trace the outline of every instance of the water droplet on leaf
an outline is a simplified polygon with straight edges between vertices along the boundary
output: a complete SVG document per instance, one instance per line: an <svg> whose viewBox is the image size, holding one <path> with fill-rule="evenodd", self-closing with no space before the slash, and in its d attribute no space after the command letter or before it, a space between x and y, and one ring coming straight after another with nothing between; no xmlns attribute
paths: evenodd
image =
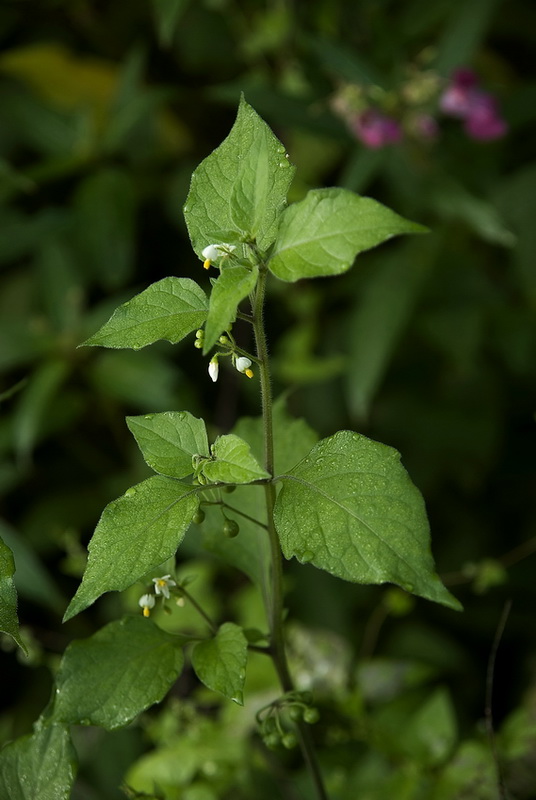
<svg viewBox="0 0 536 800"><path fill-rule="evenodd" d="M136 493L136 489L133 487L130 488L126 490L124 495L126 498L130 498L134 496Z"/></svg>
<svg viewBox="0 0 536 800"><path fill-rule="evenodd" d="M305 550L299 557L299 560L303 563L308 563L312 561L314 557L315 553L309 550Z"/></svg>

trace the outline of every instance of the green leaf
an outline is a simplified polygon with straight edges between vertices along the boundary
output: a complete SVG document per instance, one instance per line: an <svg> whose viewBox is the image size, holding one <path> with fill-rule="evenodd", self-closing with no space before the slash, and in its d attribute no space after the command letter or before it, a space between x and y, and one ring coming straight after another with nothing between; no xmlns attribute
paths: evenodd
<svg viewBox="0 0 536 800"><path fill-rule="evenodd" d="M17 594L13 578L15 571L15 565L13 555L9 547L0 538L0 630L12 637L19 647L27 654L27 650L20 636L17 614Z"/></svg>
<svg viewBox="0 0 536 800"><path fill-rule="evenodd" d="M214 460L205 462L202 469L204 476L211 482L239 484L249 483L256 480L270 478L269 474L262 468L251 453L249 444L232 433L217 438L211 448Z"/></svg>
<svg viewBox="0 0 536 800"><path fill-rule="evenodd" d="M188 4L188 0L153 0L154 13L160 44L168 47L172 44L175 32L180 19Z"/></svg>
<svg viewBox="0 0 536 800"><path fill-rule="evenodd" d="M209 449L205 423L188 412L166 412L126 418L128 426L135 438L147 464L158 473L175 478L183 478L193 473L192 456L197 454L209 457Z"/></svg>
<svg viewBox="0 0 536 800"><path fill-rule="evenodd" d="M136 213L138 189L131 172L115 167L109 167L96 171L92 170L87 178L81 181L74 198L73 209L74 234L73 241L77 249L78 258L89 275L94 276L108 289L124 286L132 273L136 256Z"/></svg>
<svg viewBox="0 0 536 800"><path fill-rule="evenodd" d="M46 424L53 402L57 400L58 393L69 374L69 365L66 359L50 359L42 362L37 368L20 394L13 423L13 439L18 456L24 460L30 455Z"/></svg>
<svg viewBox="0 0 536 800"><path fill-rule="evenodd" d="M309 425L302 419L295 418L286 410L286 396L281 396L273 404L273 419L274 453L275 475L280 474L291 469L299 460L307 455L318 439L317 435ZM262 417L242 417L236 424L233 433L247 441L251 448L253 454L261 463L264 453L264 446L263 423Z"/></svg>
<svg viewBox="0 0 536 800"><path fill-rule="evenodd" d="M435 573L430 547L428 523L423 499L400 462L400 455L396 450L350 431L341 431L315 445L307 457L285 475L279 476L283 485L276 502L274 517L285 558L296 557L345 580L367 584L396 583L407 591L459 610L461 605L444 587Z"/></svg>
<svg viewBox="0 0 536 800"><path fill-rule="evenodd" d="M123 496L110 503L104 510L88 547L89 555L88 563L81 585L65 613L64 622L90 605L103 593L114 590L121 591L174 555L181 542L199 504L198 496L191 486L166 477L154 476L127 490Z"/></svg>
<svg viewBox="0 0 536 800"><path fill-rule="evenodd" d="M156 348L149 348L143 351L102 349L88 362L86 375L101 396L117 400L124 406L143 412L160 412L174 407L177 401L177 391L183 377L168 355Z"/></svg>
<svg viewBox="0 0 536 800"><path fill-rule="evenodd" d="M260 249L264 250L274 241L280 214L286 204L286 197L294 172L286 157L285 149L266 124L242 97L236 121L229 135L219 147L203 161L193 174L189 193L184 209L185 218L193 248L199 257L206 245L226 242L255 241Z"/></svg>
<svg viewBox="0 0 536 800"><path fill-rule="evenodd" d="M192 664L198 677L207 687L224 695L238 704L243 706L243 690L247 660L247 641L241 628L233 623L228 622L223 624L213 638L196 644L192 652Z"/></svg>
<svg viewBox="0 0 536 800"><path fill-rule="evenodd" d="M434 800L452 800L452 798L473 798L478 791L477 797L483 800L497 800L497 765L492 751L488 743L475 740L466 740L461 743L452 758L443 768L437 778L437 783L434 789Z"/></svg>
<svg viewBox="0 0 536 800"><path fill-rule="evenodd" d="M459 6L451 5L449 16L444 25L442 34L437 43L437 59L434 65L439 75L445 75L453 69L471 63L487 36L487 32L498 4L498 0L480 0L476 2L459 4Z"/></svg>
<svg viewBox="0 0 536 800"><path fill-rule="evenodd" d="M86 346L101 346L113 348L129 348L138 349L163 339L175 344L206 321L208 307L208 300L202 289L192 279L171 276L158 281L136 296L116 309L111 318L92 336L83 343Z"/></svg>
<svg viewBox="0 0 536 800"><path fill-rule="evenodd" d="M33 734L21 738L7 745L0 753L0 797L12 800L69 800L75 776L76 756L67 727L63 725L48 724L38 721L35 726Z"/></svg>
<svg viewBox="0 0 536 800"><path fill-rule="evenodd" d="M349 269L360 252L372 248L398 234L425 232L427 228L404 219L375 200L357 195L345 189L331 188L309 191L305 199L288 207L283 213L273 251L267 266L281 280L291 282L304 278L337 275Z"/></svg>
<svg viewBox="0 0 536 800"><path fill-rule="evenodd" d="M423 704L404 726L404 735L401 739L402 747L405 755L429 766L437 766L446 760L451 753L457 741L457 730L456 719L450 696L444 688L438 688Z"/></svg>
<svg viewBox="0 0 536 800"><path fill-rule="evenodd" d="M389 366L391 359L414 307L431 262L421 248L399 248L383 257L368 277L349 316L348 342L350 362L345 375L346 392L351 411L360 419L367 418L373 400Z"/></svg>
<svg viewBox="0 0 536 800"><path fill-rule="evenodd" d="M9 526L4 520L0 519L0 535L13 554L16 566L15 579L15 586L19 595L36 603L51 609L56 613L64 608L64 601L61 594L56 585L26 536L19 531Z"/></svg>
<svg viewBox="0 0 536 800"><path fill-rule="evenodd" d="M139 614L111 622L87 639L73 642L66 648L56 679L56 692L53 710L53 719L72 724L97 725L110 730L127 725L135 717L150 706L162 700L182 671L184 660L182 646L189 640L165 632Z"/></svg>
<svg viewBox="0 0 536 800"><path fill-rule="evenodd" d="M258 276L258 270L256 266L251 269L241 266L223 268L220 275L214 284L211 292L208 316L206 325L203 351L205 355L213 347L221 333L229 329L236 318L237 309L239 304L255 287Z"/></svg>
<svg viewBox="0 0 536 800"><path fill-rule="evenodd" d="M184 800L215 800L222 795L220 788L237 781L237 770L242 770L245 754L243 737L238 735L228 735L227 715L218 715L198 714L184 735L167 735L162 727L164 738L159 738L158 746L138 758L129 768L125 776L125 782L139 800L172 800L172 798ZM170 723L177 711L169 709L167 713ZM234 712L240 714L241 710L232 708ZM206 776L209 769L212 773L211 777ZM224 787L223 791L230 795Z"/></svg>

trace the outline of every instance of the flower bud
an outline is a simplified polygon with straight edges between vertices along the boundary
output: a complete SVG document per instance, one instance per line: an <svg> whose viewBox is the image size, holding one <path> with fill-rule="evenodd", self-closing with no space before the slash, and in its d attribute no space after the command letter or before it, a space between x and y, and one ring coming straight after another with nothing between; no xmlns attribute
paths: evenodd
<svg viewBox="0 0 536 800"><path fill-rule="evenodd" d="M209 375L213 382L217 382L219 371L219 365L217 357L214 357L210 362L208 368Z"/></svg>

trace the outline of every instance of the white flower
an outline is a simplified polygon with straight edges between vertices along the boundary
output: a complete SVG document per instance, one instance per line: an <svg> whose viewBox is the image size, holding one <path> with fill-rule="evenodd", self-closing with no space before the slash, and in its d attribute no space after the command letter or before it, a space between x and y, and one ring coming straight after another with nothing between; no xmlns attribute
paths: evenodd
<svg viewBox="0 0 536 800"><path fill-rule="evenodd" d="M210 244L202 250L202 256L204 260L203 266L207 269L210 267L211 263L223 257L229 256L236 250L236 246L226 243L218 243L214 244Z"/></svg>
<svg viewBox="0 0 536 800"><path fill-rule="evenodd" d="M150 611L155 605L155 597L151 594L144 594L139 600L139 605L143 610L143 614L145 617L149 617Z"/></svg>
<svg viewBox="0 0 536 800"><path fill-rule="evenodd" d="M163 595L167 599L169 599L170 595L169 587L172 587L177 585L169 574L164 576L157 578L152 579L155 586L155 591L156 595Z"/></svg>
<svg viewBox="0 0 536 800"><path fill-rule="evenodd" d="M236 369L241 373L246 374L246 376L250 378L253 377L253 372L250 368L252 363L250 359L241 355L240 357L236 358L235 365Z"/></svg>
<svg viewBox="0 0 536 800"><path fill-rule="evenodd" d="M219 371L219 365L217 357L213 357L208 366L208 371L211 378L213 382L217 382Z"/></svg>

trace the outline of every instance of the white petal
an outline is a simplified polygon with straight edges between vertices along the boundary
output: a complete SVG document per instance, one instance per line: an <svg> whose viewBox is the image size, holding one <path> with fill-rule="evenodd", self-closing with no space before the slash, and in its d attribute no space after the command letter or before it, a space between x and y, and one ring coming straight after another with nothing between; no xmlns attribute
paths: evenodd
<svg viewBox="0 0 536 800"><path fill-rule="evenodd" d="M250 359L242 356L237 358L235 364L236 368L239 372L243 373L250 368L252 363Z"/></svg>
<svg viewBox="0 0 536 800"><path fill-rule="evenodd" d="M211 360L208 367L208 371L211 378L213 382L216 382L218 378L219 368L219 363L215 360Z"/></svg>
<svg viewBox="0 0 536 800"><path fill-rule="evenodd" d="M202 255L205 260L216 261L221 255L219 249L219 245L215 244L211 244L206 247L202 250Z"/></svg>

